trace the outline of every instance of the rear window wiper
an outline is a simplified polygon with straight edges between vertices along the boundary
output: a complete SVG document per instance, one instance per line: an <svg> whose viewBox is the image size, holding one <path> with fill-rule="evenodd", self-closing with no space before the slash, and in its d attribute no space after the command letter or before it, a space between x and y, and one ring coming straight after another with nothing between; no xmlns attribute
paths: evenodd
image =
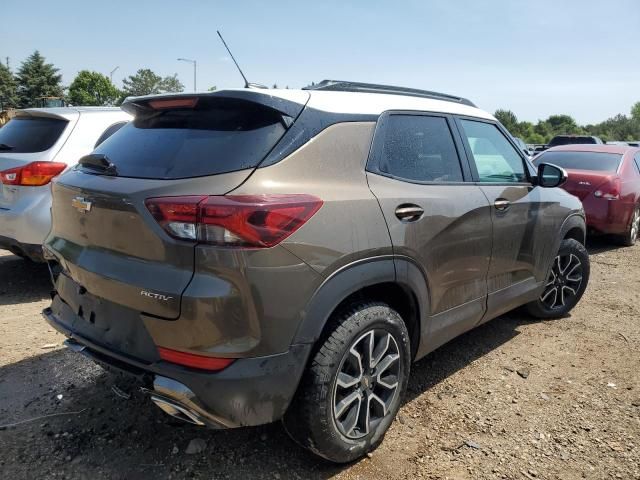
<svg viewBox="0 0 640 480"><path fill-rule="evenodd" d="M0 150L3 151L13 150L15 147L4 143L0 143Z"/></svg>
<svg viewBox="0 0 640 480"><path fill-rule="evenodd" d="M83 156L78 162L81 167L94 173L115 176L117 175L117 170L116 165L112 163L106 155L95 153Z"/></svg>

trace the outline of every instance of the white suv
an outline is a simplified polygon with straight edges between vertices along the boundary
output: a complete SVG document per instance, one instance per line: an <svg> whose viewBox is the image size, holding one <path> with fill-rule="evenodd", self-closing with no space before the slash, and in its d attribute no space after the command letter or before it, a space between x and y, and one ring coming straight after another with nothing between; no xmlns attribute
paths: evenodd
<svg viewBox="0 0 640 480"><path fill-rule="evenodd" d="M50 230L51 222L50 214L51 200L50 181L92 150L130 120L131 116L118 108L102 107L66 107L61 108L26 109L18 111L16 117L0 129L0 248L9 250L17 255L37 261L42 261L41 245Z"/></svg>

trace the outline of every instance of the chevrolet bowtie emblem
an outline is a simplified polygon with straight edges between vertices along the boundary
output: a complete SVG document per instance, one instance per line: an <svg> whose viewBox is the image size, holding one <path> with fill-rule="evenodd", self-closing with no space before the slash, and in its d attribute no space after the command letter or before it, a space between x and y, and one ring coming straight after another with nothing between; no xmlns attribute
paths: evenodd
<svg viewBox="0 0 640 480"><path fill-rule="evenodd" d="M72 201L71 203L73 207L77 209L79 212L84 213L89 212L91 209L92 204L91 202L86 200L82 197L75 197Z"/></svg>

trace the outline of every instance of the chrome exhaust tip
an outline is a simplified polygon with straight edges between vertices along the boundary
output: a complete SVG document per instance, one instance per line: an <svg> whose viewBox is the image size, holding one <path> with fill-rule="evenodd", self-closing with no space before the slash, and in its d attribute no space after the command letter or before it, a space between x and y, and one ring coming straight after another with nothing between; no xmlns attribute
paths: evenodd
<svg viewBox="0 0 640 480"><path fill-rule="evenodd" d="M168 399L152 395L151 400L161 409L170 416L191 424L199 426L204 426L205 424L197 413L178 403L172 401Z"/></svg>
<svg viewBox="0 0 640 480"><path fill-rule="evenodd" d="M194 425L205 426L215 429L226 428L230 428L238 426L226 420L215 415L204 407L197 398L193 391L183 384L175 380L158 375L155 375L153 382L153 389L143 387L141 390L148 395L153 402L166 413L173 417Z"/></svg>

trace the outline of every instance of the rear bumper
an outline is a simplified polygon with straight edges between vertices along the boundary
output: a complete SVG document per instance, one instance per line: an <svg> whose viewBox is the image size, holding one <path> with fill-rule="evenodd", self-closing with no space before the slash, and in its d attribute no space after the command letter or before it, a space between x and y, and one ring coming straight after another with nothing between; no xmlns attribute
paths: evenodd
<svg viewBox="0 0 640 480"><path fill-rule="evenodd" d="M44 260L42 250L42 246L39 244L29 244L21 243L11 238L3 236L0 236L0 249L8 250L17 255L27 257L32 260L38 262L43 262Z"/></svg>
<svg viewBox="0 0 640 480"><path fill-rule="evenodd" d="M594 197L590 197L583 200L587 223L587 227L600 233L609 234L622 234L626 233L633 210L636 205L619 200L608 200Z"/></svg>
<svg viewBox="0 0 640 480"><path fill-rule="evenodd" d="M144 384L144 389L155 403L168 413L187 421L216 428L231 428L264 424L278 420L284 415L294 394L305 367L311 346L306 344L292 345L287 352L269 356L239 359L222 371L213 373L184 367L159 360L145 361L124 355L79 334L72 326L79 317L55 295L53 304L57 307L43 309L43 316L49 324L68 337L67 346L73 350L85 355L106 368L137 377ZM74 316L73 321L62 317Z"/></svg>
<svg viewBox="0 0 640 480"><path fill-rule="evenodd" d="M0 208L0 236L12 239L18 244L25 245L42 245L51 228L51 193L49 184L41 187L15 187L18 191L16 195L17 200L8 208Z"/></svg>

